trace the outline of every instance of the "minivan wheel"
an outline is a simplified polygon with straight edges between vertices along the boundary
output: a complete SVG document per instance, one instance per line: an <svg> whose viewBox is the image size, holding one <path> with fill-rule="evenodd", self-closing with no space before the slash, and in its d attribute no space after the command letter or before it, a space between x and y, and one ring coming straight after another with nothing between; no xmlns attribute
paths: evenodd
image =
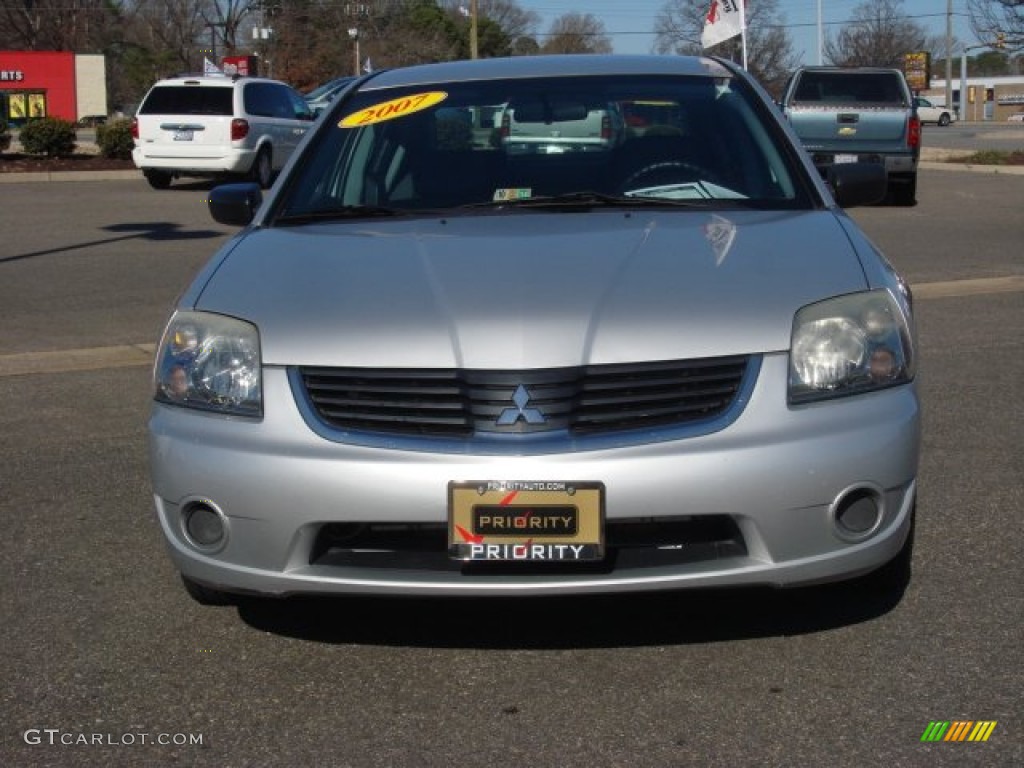
<svg viewBox="0 0 1024 768"><path fill-rule="evenodd" d="M145 171L144 176L152 188L160 190L168 189L171 184L172 178L171 174L160 171Z"/></svg>
<svg viewBox="0 0 1024 768"><path fill-rule="evenodd" d="M263 148L259 152L253 164L251 175L252 180L256 182L261 189L268 189L271 185L273 172L271 158L271 151L267 148Z"/></svg>
<svg viewBox="0 0 1024 768"><path fill-rule="evenodd" d="M939 126L945 127L949 125L951 121L950 117L948 113L944 113L940 115L938 122Z"/></svg>

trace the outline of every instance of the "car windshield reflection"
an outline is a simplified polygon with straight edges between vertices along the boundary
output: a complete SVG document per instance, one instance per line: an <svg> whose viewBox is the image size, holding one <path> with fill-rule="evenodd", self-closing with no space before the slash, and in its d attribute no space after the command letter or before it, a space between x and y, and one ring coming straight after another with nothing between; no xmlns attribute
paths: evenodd
<svg viewBox="0 0 1024 768"><path fill-rule="evenodd" d="M658 79L620 75L614 78L514 79L362 91L324 117L328 124L305 154L295 180L275 210L282 223L326 211L390 210L416 214L478 210L506 211L522 201L537 200L540 208L566 196L594 196L590 204L633 205L671 201L748 201L757 207L790 209L810 206L779 136L773 135L759 110L764 108L744 84L704 77Z"/></svg>

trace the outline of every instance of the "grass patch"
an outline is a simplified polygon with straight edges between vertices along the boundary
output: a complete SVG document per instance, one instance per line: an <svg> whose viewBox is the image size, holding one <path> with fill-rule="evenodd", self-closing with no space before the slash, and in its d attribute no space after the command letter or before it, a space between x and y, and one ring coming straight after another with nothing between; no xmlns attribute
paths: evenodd
<svg viewBox="0 0 1024 768"><path fill-rule="evenodd" d="M1020 150L1009 151L997 150L982 150L969 155L952 158L948 161L952 163L959 163L983 165L1024 165L1024 151Z"/></svg>

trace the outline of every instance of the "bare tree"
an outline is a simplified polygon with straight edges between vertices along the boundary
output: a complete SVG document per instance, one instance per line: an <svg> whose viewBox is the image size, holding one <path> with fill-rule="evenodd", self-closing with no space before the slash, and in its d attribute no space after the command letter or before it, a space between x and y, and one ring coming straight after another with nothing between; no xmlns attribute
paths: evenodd
<svg viewBox="0 0 1024 768"><path fill-rule="evenodd" d="M221 41L225 53L234 54L239 46L239 33L242 26L249 16L253 15L261 0L208 0L202 14L204 22L208 28L215 30L214 38Z"/></svg>
<svg viewBox="0 0 1024 768"><path fill-rule="evenodd" d="M831 63L841 66L878 66L899 67L903 66L905 54L920 51L939 51L945 48L934 36L930 37L923 26L907 17L903 9L902 0L866 0L853 9L852 18L834 38L830 34L825 41L825 56Z"/></svg>
<svg viewBox="0 0 1024 768"><path fill-rule="evenodd" d="M110 36L111 29L117 25L118 9L115 4L99 0L5 0L0 7L0 49L7 48L30 50L52 50L85 53L101 50Z"/></svg>
<svg viewBox="0 0 1024 768"><path fill-rule="evenodd" d="M611 53L613 49L610 37L606 33L603 22L591 14L568 13L554 20L551 25L546 40L541 46L540 53L561 54L600 53Z"/></svg>
<svg viewBox="0 0 1024 768"><path fill-rule="evenodd" d="M761 0L746 5L748 69L769 91L778 94L792 70L797 66L799 57L793 53L791 43L784 27L785 17L778 9L777 0ZM711 0L667 0L655 19L655 52L689 55L702 55L701 37ZM737 37L712 47L706 53L741 61L741 39Z"/></svg>
<svg viewBox="0 0 1024 768"><path fill-rule="evenodd" d="M268 4L264 11L267 15L263 23L273 30L269 45L262 51L265 55L261 64L277 78L285 80L301 90L307 90L330 79L354 74L355 39L348 33L350 29L356 30L362 50L361 57L372 56L368 41L375 37L374 25L361 4L342 4L310 0L289 0Z"/></svg>
<svg viewBox="0 0 1024 768"><path fill-rule="evenodd" d="M1008 51L1024 51L1024 0L968 0L968 9L972 30L980 41L991 44L996 42L999 34L1002 34L1005 46Z"/></svg>
<svg viewBox="0 0 1024 768"><path fill-rule="evenodd" d="M540 24L540 16L534 11L525 9L515 0L478 0L477 4L479 16L495 23L513 40L523 37L535 37ZM469 0L446 0L446 4L450 7L467 7Z"/></svg>
<svg viewBox="0 0 1024 768"><path fill-rule="evenodd" d="M477 7L481 30L480 56L495 55L522 55L524 51L536 52L538 45L536 41L537 33L540 23L540 15L533 11L525 9L515 0L478 0ZM443 0L442 5L453 14L461 14L468 8L469 0ZM500 50L493 44L489 49L485 41L489 30L493 37L503 37L504 44Z"/></svg>
<svg viewBox="0 0 1024 768"><path fill-rule="evenodd" d="M136 0L131 11L138 29L136 42L147 49L165 52L162 61L170 63L171 71L159 72L158 76L173 74L173 71L197 71L201 69L204 54L209 56L212 51L209 36L203 15L206 0Z"/></svg>
<svg viewBox="0 0 1024 768"><path fill-rule="evenodd" d="M370 33L366 43L366 50L374 55L383 66L403 66L436 61L445 61L469 57L469 42L467 30L433 0L391 0L369 16Z"/></svg>

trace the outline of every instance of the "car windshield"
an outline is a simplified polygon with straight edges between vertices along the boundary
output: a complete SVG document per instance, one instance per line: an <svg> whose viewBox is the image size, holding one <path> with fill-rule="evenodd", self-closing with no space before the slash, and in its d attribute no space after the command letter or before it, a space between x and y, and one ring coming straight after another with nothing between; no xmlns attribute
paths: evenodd
<svg viewBox="0 0 1024 768"><path fill-rule="evenodd" d="M378 217L382 210L407 216L442 210L467 212L572 208L623 205L736 207L798 208L811 206L806 186L765 104L745 83L720 77L621 76L517 79L438 83L415 87L361 90L326 117L326 124L307 149L276 210L277 222L357 216L361 208Z"/></svg>

